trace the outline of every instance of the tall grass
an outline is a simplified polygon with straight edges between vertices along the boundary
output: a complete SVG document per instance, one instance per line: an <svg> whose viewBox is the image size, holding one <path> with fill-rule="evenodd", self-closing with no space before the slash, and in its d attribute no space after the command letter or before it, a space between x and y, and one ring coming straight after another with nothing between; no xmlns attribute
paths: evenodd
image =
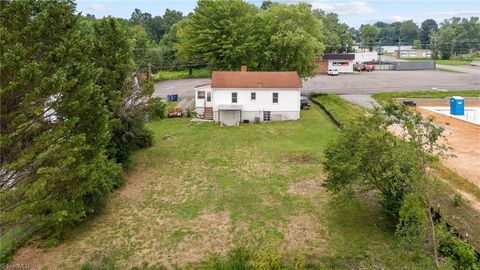
<svg viewBox="0 0 480 270"><path fill-rule="evenodd" d="M174 80L178 79L197 78L210 78L211 76L211 71L208 69L193 69L191 76L188 71L189 70L171 71L159 71L154 77L154 81Z"/></svg>

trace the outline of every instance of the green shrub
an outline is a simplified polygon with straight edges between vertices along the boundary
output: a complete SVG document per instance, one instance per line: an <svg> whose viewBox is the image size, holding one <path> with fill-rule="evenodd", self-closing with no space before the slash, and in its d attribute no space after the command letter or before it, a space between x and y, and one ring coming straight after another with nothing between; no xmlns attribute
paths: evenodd
<svg viewBox="0 0 480 270"><path fill-rule="evenodd" d="M463 205L465 202L463 198L460 194L456 193L453 197L453 203L455 207L457 207Z"/></svg>
<svg viewBox="0 0 480 270"><path fill-rule="evenodd" d="M149 99L148 103L149 119L153 120L160 119L164 118L167 104L162 98L158 97L153 97Z"/></svg>
<svg viewBox="0 0 480 270"><path fill-rule="evenodd" d="M437 226L438 248L439 252L443 255L450 258L452 260L455 269L468 270L476 270L480 269L479 262L476 257L474 249L465 241L460 239L456 237L454 233L446 228L444 224L440 224L442 225Z"/></svg>
<svg viewBox="0 0 480 270"><path fill-rule="evenodd" d="M110 159L111 158L122 164L124 167L128 167L130 161L130 157L133 151L144 147L151 146L153 142L153 136L152 132L146 129L144 120L146 115L143 108L133 108L124 110L117 114L117 119L111 121L112 126L111 139L108 146Z"/></svg>
<svg viewBox="0 0 480 270"><path fill-rule="evenodd" d="M252 270L254 269L250 262L253 256L252 251L244 246L240 246L234 248L229 251L226 257L222 257L217 254L212 255L210 259L201 263L199 269L211 269L216 270L237 269Z"/></svg>
<svg viewBox="0 0 480 270"><path fill-rule="evenodd" d="M273 247L266 247L262 249L256 249L241 245L242 246L237 246L231 249L226 256L222 257L217 254L213 255L209 260L202 262L198 268L208 270L212 269L217 270L272 270L293 269L300 270L305 268L305 260L303 256L296 256L288 258L282 255L278 249Z"/></svg>
<svg viewBox="0 0 480 270"><path fill-rule="evenodd" d="M265 249L257 253L253 262L252 263L255 269L258 270L278 270L283 269L280 251L273 249L268 248L270 249Z"/></svg>
<svg viewBox="0 0 480 270"><path fill-rule="evenodd" d="M414 192L405 196L402 206L399 213L399 222L397 225L396 235L398 236L402 243L404 243L407 248L414 251L421 251L425 246L428 234L428 222L427 205L422 195Z"/></svg>

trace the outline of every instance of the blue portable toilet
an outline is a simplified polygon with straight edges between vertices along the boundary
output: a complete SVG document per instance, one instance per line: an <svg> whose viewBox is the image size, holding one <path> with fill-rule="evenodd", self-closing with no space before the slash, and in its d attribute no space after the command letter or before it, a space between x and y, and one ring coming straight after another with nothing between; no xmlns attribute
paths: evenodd
<svg viewBox="0 0 480 270"><path fill-rule="evenodd" d="M450 114L455 115L464 115L464 98L459 96L452 96L450 99Z"/></svg>

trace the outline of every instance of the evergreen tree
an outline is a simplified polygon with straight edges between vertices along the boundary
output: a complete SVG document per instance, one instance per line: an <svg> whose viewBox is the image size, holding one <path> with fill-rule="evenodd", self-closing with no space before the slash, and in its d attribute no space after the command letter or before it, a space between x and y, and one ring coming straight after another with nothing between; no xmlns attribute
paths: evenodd
<svg viewBox="0 0 480 270"><path fill-rule="evenodd" d="M431 43L430 38L431 32L434 31L434 32L438 31L438 26L435 20L431 19L426 19L428 20L423 21L421 25L419 36L420 41L422 45L422 48L427 48L427 46Z"/></svg>
<svg viewBox="0 0 480 270"><path fill-rule="evenodd" d="M120 23L117 19L108 18L97 20L94 25L94 37L96 44L93 54L97 68L101 71L97 84L99 85L107 100L107 104L112 116L110 123L111 129L111 138L108 145L109 156L122 164L127 165L132 151L138 148L150 145L152 140L152 135L144 128L144 121L146 109L142 101L142 97L152 93L144 92L138 83L133 80L131 74L134 67L132 41L129 36L127 26Z"/></svg>
<svg viewBox="0 0 480 270"><path fill-rule="evenodd" d="M183 15L182 12L174 10L166 9L166 10L163 16L163 24L162 28L163 28L165 34L169 33L173 25L177 23L183 19Z"/></svg>
<svg viewBox="0 0 480 270"><path fill-rule="evenodd" d="M0 119L1 131L0 212L1 228L7 228L14 225L24 225L47 234L60 233L64 227L79 222L98 208L120 177L121 169L116 163L107 159L105 145L109 141L108 122L110 114L102 90L96 83L101 73L90 58L94 45L89 37L83 32L73 3L69 1L26 1L0 2L1 64L1 110Z"/></svg>

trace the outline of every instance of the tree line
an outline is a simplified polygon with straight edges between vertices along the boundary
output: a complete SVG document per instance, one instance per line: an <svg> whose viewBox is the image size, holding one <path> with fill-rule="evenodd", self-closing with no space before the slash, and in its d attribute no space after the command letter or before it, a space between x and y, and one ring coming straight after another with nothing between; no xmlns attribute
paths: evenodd
<svg viewBox="0 0 480 270"><path fill-rule="evenodd" d="M435 57L449 58L453 55L477 52L480 42L480 25L477 16L467 19L454 17L439 24L433 19L424 20L419 27L412 20L390 23L378 22L361 26L358 30L340 21L336 13L328 13L319 9L312 9L310 5L304 3L288 5L264 0L259 8L242 0L200 0L194 11L185 16L181 12L167 9L163 16L155 16L137 9L133 12L128 22L135 35L135 58L140 67L144 69L165 70L184 69L188 67L207 67L217 70L236 70L240 65L247 64L251 70L297 70L303 78L311 76L315 73L315 62L324 52L352 52L354 43L358 43L373 50L377 45L411 45L415 48L432 49Z"/></svg>
<svg viewBox="0 0 480 270"><path fill-rule="evenodd" d="M431 19L424 20L419 28L412 20L408 20L401 22L388 23L382 22L377 22L373 24L362 25L357 33L355 29L351 30L357 39L355 40L371 50L376 46L389 45L411 45L416 49L431 49L434 54L434 58L450 59L451 56L478 52L480 45L480 26L479 17L464 18L456 17L444 20L439 26L435 20Z"/></svg>
<svg viewBox="0 0 480 270"><path fill-rule="evenodd" d="M135 35L127 24L120 20L109 17L100 19L78 15L74 2L63 0L48 1L18 0L20 1L0 1L1 66L0 97L1 102L0 123L0 230L5 233L11 230L27 232L41 238L46 237L55 241L61 237L67 228L78 223L99 210L113 189L123 183L123 170L128 166L131 154L136 149L151 145L153 136L144 126L148 105L145 100L153 91L152 84L143 76L135 74L134 49Z"/></svg>
<svg viewBox="0 0 480 270"><path fill-rule="evenodd" d="M145 68L149 63L160 69L173 69L204 65L216 70L236 70L242 65L248 65L251 70L296 70L304 77L313 76L315 69L315 60L321 56L324 51L334 52L345 52L352 48L354 42L347 25L339 21L337 14L311 9L310 5L304 4L287 5L266 1L259 7L241 0L199 0L194 11L186 16L176 11L167 10L164 16L153 16L135 9L129 21L130 25L135 28L139 36L149 37L149 40L138 42L137 53L140 65Z"/></svg>

